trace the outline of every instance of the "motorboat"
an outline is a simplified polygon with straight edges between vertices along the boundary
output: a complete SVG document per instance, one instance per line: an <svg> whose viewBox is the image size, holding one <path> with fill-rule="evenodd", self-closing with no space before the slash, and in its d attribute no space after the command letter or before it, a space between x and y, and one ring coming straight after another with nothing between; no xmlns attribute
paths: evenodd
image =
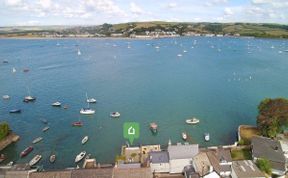
<svg viewBox="0 0 288 178"><path fill-rule="evenodd" d="M51 104L51 105L55 107L60 107L61 105L62 104L58 101Z"/></svg>
<svg viewBox="0 0 288 178"><path fill-rule="evenodd" d="M10 113L21 113L21 109L13 109L8 112Z"/></svg>
<svg viewBox="0 0 288 178"><path fill-rule="evenodd" d="M4 95L1 97L5 100L6 100L10 99L10 96L8 95Z"/></svg>
<svg viewBox="0 0 288 178"><path fill-rule="evenodd" d="M23 102L27 102L26 103L30 102L34 102L36 99L37 98L32 96L28 95L30 96L25 96Z"/></svg>
<svg viewBox="0 0 288 178"><path fill-rule="evenodd" d="M80 114L89 115L95 114L95 110L94 110L90 108L83 108L80 110Z"/></svg>
<svg viewBox="0 0 288 178"><path fill-rule="evenodd" d="M76 121L78 122L74 122L73 121L72 126L80 127L83 126L83 123L80 121Z"/></svg>
<svg viewBox="0 0 288 178"><path fill-rule="evenodd" d="M194 117L191 119L187 119L186 122L188 124L196 124L200 122L200 120Z"/></svg>
<svg viewBox="0 0 288 178"><path fill-rule="evenodd" d="M8 64L9 62L7 60L3 60L3 64Z"/></svg>
<svg viewBox="0 0 288 178"><path fill-rule="evenodd" d="M157 133L158 127L158 126L155 122L151 122L153 123L150 123L150 129L153 133Z"/></svg>
<svg viewBox="0 0 288 178"><path fill-rule="evenodd" d="M118 112L111 112L110 115L110 117L115 118L119 118L120 117L120 113Z"/></svg>
<svg viewBox="0 0 288 178"><path fill-rule="evenodd" d="M27 72L31 71L27 68L23 69L23 72Z"/></svg>
<svg viewBox="0 0 288 178"><path fill-rule="evenodd" d="M38 137L31 142L34 144L35 144L43 140L43 137Z"/></svg>
<svg viewBox="0 0 288 178"><path fill-rule="evenodd" d="M37 155L29 162L29 166L32 166L38 163L42 157L41 155Z"/></svg>
<svg viewBox="0 0 288 178"><path fill-rule="evenodd" d="M50 163L54 163L56 159L56 155L54 154L52 154L49 158Z"/></svg>
<svg viewBox="0 0 288 178"><path fill-rule="evenodd" d="M187 136L186 132L182 132L182 138L183 140L187 140Z"/></svg>
<svg viewBox="0 0 288 178"><path fill-rule="evenodd" d="M96 99L92 98L87 98L86 102L87 100L87 103L96 103Z"/></svg>
<svg viewBox="0 0 288 178"><path fill-rule="evenodd" d="M41 130L44 132L45 132L51 128L48 126L45 127Z"/></svg>
<svg viewBox="0 0 288 178"><path fill-rule="evenodd" d="M182 54L179 54L176 56L181 57L182 57Z"/></svg>
<svg viewBox="0 0 288 178"><path fill-rule="evenodd" d="M68 109L68 105L64 105L63 107L64 109Z"/></svg>
<svg viewBox="0 0 288 178"><path fill-rule="evenodd" d="M82 139L81 143L82 141L82 144L85 144L88 140L88 138L90 137L86 136Z"/></svg>
<svg viewBox="0 0 288 178"><path fill-rule="evenodd" d="M83 151L77 155L75 159L75 163L77 163L82 160L85 156L86 155L86 151Z"/></svg>
<svg viewBox="0 0 288 178"><path fill-rule="evenodd" d="M33 151L33 148L34 147L30 146L28 147L20 153L20 156L21 158L26 156L31 152Z"/></svg>
<svg viewBox="0 0 288 178"><path fill-rule="evenodd" d="M210 139L210 134L209 133L205 133L204 136L204 140L208 142Z"/></svg>

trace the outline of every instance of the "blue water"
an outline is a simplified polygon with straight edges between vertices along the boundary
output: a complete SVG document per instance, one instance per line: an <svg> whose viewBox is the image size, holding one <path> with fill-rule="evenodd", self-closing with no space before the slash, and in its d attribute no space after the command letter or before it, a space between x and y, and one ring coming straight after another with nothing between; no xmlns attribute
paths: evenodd
<svg viewBox="0 0 288 178"><path fill-rule="evenodd" d="M236 131L239 124L256 124L257 106L264 97L288 97L288 53L283 51L288 49L288 40L234 38L215 38L196 37L185 38L150 40L72 39L54 40L0 39L0 61L8 60L9 64L0 63L0 96L7 94L12 98L8 101L0 100L0 119L8 122L14 132L21 136L20 141L10 146L2 152L8 155L10 160L15 160L20 163L27 162L37 153L42 153L43 159L39 162L49 169L75 166L74 161L76 155L84 149L101 163L114 162L115 156L120 153L121 145L126 142L122 135L122 126L124 122L130 121L139 122L141 126L140 137L134 144L156 144L167 145L169 137L175 143L181 141L181 132L186 131L190 137L189 142L198 143L202 146L221 144L232 144L236 139ZM90 104L96 110L96 114L92 116L83 116L79 114L80 107L86 107L85 98L86 91L89 96L97 99L97 104ZM35 150L23 159L19 159L19 153L28 146L32 144L32 139L42 135L43 141L33 146ZM37 97L37 102L27 104L22 102L23 98L27 93L28 86L32 95ZM157 136L153 136L149 130L149 123L156 121L159 126L159 132ZM195 126L185 124L185 120L194 116L200 119L200 124ZM70 109L54 108L50 104L58 100L68 105ZM48 119L50 128L46 133L42 133L42 129L45 125L41 123L40 118ZM57 159L55 164L51 165L48 161L49 156L52 151L57 153ZM71 127L71 123L79 120L83 121L84 125L81 129ZM108 114L113 111L119 111L121 115L120 119L111 119ZM203 136L204 132L209 132L212 140L208 143L204 143ZM21 108L23 112L19 114L9 114L9 110L14 108ZM89 135L89 140L86 145L81 145L81 140L85 135ZM22 73L23 68L29 68L30 72ZM17 71L14 75L11 71L14 66ZM78 47L83 55L77 56ZM154 46L160 46L159 51ZM183 54L182 58L176 55Z"/></svg>

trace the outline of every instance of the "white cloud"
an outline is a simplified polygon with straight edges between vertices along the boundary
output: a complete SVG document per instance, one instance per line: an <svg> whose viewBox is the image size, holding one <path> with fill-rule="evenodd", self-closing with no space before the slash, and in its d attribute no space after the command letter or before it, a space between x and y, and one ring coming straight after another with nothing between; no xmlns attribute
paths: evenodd
<svg viewBox="0 0 288 178"><path fill-rule="evenodd" d="M5 0L5 4L8 6L20 6L22 4L22 0Z"/></svg>
<svg viewBox="0 0 288 178"><path fill-rule="evenodd" d="M211 0L207 2L206 1L205 6L209 6L222 5L228 3L228 0Z"/></svg>
<svg viewBox="0 0 288 178"><path fill-rule="evenodd" d="M224 14L228 16L235 14L234 13L231 8L226 7L224 10Z"/></svg>
<svg viewBox="0 0 288 178"><path fill-rule="evenodd" d="M40 6L44 8L48 8L51 7L52 3L51 0L39 0L38 2Z"/></svg>
<svg viewBox="0 0 288 178"><path fill-rule="evenodd" d="M140 7L136 4L133 2L131 2L130 5L130 11L134 14L139 15L144 13L144 12L141 7Z"/></svg>
<svg viewBox="0 0 288 178"><path fill-rule="evenodd" d="M167 6L167 8L172 9L177 7L177 3L174 2L170 2Z"/></svg>

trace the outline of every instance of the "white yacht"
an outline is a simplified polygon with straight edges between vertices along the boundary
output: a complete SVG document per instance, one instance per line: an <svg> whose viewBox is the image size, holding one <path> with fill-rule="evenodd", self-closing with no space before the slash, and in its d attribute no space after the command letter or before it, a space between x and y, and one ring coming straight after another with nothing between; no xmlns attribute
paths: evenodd
<svg viewBox="0 0 288 178"><path fill-rule="evenodd" d="M182 54L179 54L176 56L181 57L182 57Z"/></svg>
<svg viewBox="0 0 288 178"><path fill-rule="evenodd" d="M80 110L80 114L86 115L90 115L95 114L95 110L88 108L83 108Z"/></svg>
<svg viewBox="0 0 288 178"><path fill-rule="evenodd" d="M120 113L118 112L112 112L111 114L110 112L110 117L115 118L119 118L120 117Z"/></svg>
<svg viewBox="0 0 288 178"><path fill-rule="evenodd" d="M77 163L82 160L85 156L86 155L86 151L83 151L77 155L75 159L75 163Z"/></svg>
<svg viewBox="0 0 288 178"><path fill-rule="evenodd" d="M10 99L10 96L8 95L4 95L1 97L5 100L6 100Z"/></svg>
<svg viewBox="0 0 288 178"><path fill-rule="evenodd" d="M41 155L37 155L29 162L29 166L32 166L38 163L42 157Z"/></svg>
<svg viewBox="0 0 288 178"><path fill-rule="evenodd" d="M61 105L62 104L58 101L51 104L51 105L55 107L60 107Z"/></svg>
<svg viewBox="0 0 288 178"><path fill-rule="evenodd" d="M96 99L92 98L88 98L86 101L88 102L86 103L96 103Z"/></svg>
<svg viewBox="0 0 288 178"><path fill-rule="evenodd" d="M84 144L88 141L89 137L87 136L86 136L82 139L81 143Z"/></svg>
<svg viewBox="0 0 288 178"><path fill-rule="evenodd" d="M43 140L43 137L39 137L35 139L31 142L34 144L35 144Z"/></svg>

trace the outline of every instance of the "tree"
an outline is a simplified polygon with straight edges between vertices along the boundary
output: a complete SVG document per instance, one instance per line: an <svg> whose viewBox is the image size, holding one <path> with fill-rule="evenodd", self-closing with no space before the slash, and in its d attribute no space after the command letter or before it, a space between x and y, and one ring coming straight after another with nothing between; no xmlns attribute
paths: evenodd
<svg viewBox="0 0 288 178"><path fill-rule="evenodd" d="M4 122L0 123L0 140L1 140L6 137L9 133L10 128L9 127L9 126L7 122Z"/></svg>
<svg viewBox="0 0 288 178"><path fill-rule="evenodd" d="M265 99L259 104L258 109L259 115L258 113L257 120L257 126L263 135L272 138L274 137L283 130L283 127L287 127L288 121L288 100L283 98L277 98L275 99Z"/></svg>
<svg viewBox="0 0 288 178"><path fill-rule="evenodd" d="M271 175L272 171L271 170L271 165L270 163L267 159L263 158L259 158L261 159L257 159L256 164L259 169L264 172L270 175Z"/></svg>

